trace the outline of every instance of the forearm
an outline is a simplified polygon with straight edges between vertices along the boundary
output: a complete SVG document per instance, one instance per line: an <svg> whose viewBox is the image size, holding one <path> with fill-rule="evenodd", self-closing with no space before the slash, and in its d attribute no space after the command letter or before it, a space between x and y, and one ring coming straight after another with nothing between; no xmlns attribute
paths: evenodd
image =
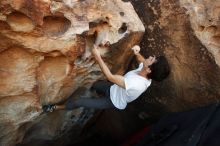
<svg viewBox="0 0 220 146"><path fill-rule="evenodd" d="M113 75L105 63L102 59L101 57L95 59L97 60L100 67L102 71L109 81L113 83L118 85L119 86L123 88L125 88L125 86L124 77L120 75Z"/></svg>
<svg viewBox="0 0 220 146"><path fill-rule="evenodd" d="M100 57L96 58L96 59L102 71L109 81L110 79L111 81L112 76L113 76L111 72L101 57Z"/></svg>
<svg viewBox="0 0 220 146"><path fill-rule="evenodd" d="M146 61L145 60L145 58L139 53L137 53L136 55L135 53L136 59L138 62L139 63Z"/></svg>
<svg viewBox="0 0 220 146"><path fill-rule="evenodd" d="M123 88L125 88L125 86L124 77L120 75L113 75L105 63L102 59L102 58L99 51L98 51L96 46L94 44L94 49L93 47L92 52L101 69L102 71L109 81L113 83L118 85L119 86Z"/></svg>

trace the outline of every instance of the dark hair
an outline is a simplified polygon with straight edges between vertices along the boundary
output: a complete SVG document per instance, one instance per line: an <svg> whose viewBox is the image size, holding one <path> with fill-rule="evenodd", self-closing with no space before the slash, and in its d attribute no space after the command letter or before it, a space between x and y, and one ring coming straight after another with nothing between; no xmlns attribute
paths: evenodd
<svg viewBox="0 0 220 146"><path fill-rule="evenodd" d="M170 68L168 62L164 56L160 56L156 58L157 61L150 66L148 67L151 69L151 73L148 74L147 77L153 80L157 81L161 81L166 78L169 74L170 72Z"/></svg>

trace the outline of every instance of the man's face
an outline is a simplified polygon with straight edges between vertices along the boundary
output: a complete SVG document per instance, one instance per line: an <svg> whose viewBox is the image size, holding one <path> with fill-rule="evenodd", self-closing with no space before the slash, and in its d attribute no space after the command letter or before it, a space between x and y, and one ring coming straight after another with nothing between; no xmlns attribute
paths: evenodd
<svg viewBox="0 0 220 146"><path fill-rule="evenodd" d="M146 59L145 59L144 63L144 67L147 69L149 69L149 66L156 62L157 61L155 56L150 56Z"/></svg>

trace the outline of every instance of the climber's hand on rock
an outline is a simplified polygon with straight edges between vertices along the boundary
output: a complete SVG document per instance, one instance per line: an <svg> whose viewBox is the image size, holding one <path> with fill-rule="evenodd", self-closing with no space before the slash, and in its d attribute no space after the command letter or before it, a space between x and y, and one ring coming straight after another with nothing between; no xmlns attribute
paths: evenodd
<svg viewBox="0 0 220 146"><path fill-rule="evenodd" d="M94 54L95 59L97 59L101 58L100 51L96 48L99 48L95 45L94 44L92 51L93 56Z"/></svg>
<svg viewBox="0 0 220 146"><path fill-rule="evenodd" d="M140 46L138 45L136 45L131 48L133 51L135 55L139 54L140 50Z"/></svg>

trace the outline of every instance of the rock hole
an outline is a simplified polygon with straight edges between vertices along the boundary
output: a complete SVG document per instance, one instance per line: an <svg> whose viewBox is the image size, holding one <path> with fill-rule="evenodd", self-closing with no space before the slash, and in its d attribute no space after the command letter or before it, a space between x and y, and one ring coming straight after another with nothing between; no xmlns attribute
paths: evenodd
<svg viewBox="0 0 220 146"><path fill-rule="evenodd" d="M80 57L81 58L85 61L89 60L91 56L91 49L95 43L96 37L97 37L97 33L95 30L94 34L93 34L86 36L86 44L84 52Z"/></svg>
<svg viewBox="0 0 220 146"><path fill-rule="evenodd" d="M198 29L200 31L202 31L206 28L203 26L199 26Z"/></svg>
<svg viewBox="0 0 220 146"><path fill-rule="evenodd" d="M218 44L218 46L220 46L219 41L220 43L220 36L213 36L211 40L213 44Z"/></svg>
<svg viewBox="0 0 220 146"><path fill-rule="evenodd" d="M12 12L14 13L10 13L7 17L7 20L6 20L9 25L10 25L11 29L15 31L28 32L32 31L35 27L35 26L30 18L22 13L18 12Z"/></svg>
<svg viewBox="0 0 220 146"><path fill-rule="evenodd" d="M120 16L124 16L124 12L120 12Z"/></svg>
<svg viewBox="0 0 220 146"><path fill-rule="evenodd" d="M217 28L216 26L210 26L206 28L205 28L207 32L214 33L216 32Z"/></svg>
<svg viewBox="0 0 220 146"><path fill-rule="evenodd" d="M89 22L89 28L94 28L99 26L106 25L109 23L107 22L102 20L98 22Z"/></svg>
<svg viewBox="0 0 220 146"><path fill-rule="evenodd" d="M97 23L93 22L89 22L89 28L93 28L97 26Z"/></svg>
<svg viewBox="0 0 220 146"><path fill-rule="evenodd" d="M59 36L63 34L70 28L71 24L71 23L67 18L63 17L51 16L46 16L48 17L44 17L43 24L42 28L43 26L44 33L50 36Z"/></svg>
<svg viewBox="0 0 220 146"><path fill-rule="evenodd" d="M125 33L127 31L127 27L126 23L123 23L121 27L119 28L118 33L121 34Z"/></svg>

